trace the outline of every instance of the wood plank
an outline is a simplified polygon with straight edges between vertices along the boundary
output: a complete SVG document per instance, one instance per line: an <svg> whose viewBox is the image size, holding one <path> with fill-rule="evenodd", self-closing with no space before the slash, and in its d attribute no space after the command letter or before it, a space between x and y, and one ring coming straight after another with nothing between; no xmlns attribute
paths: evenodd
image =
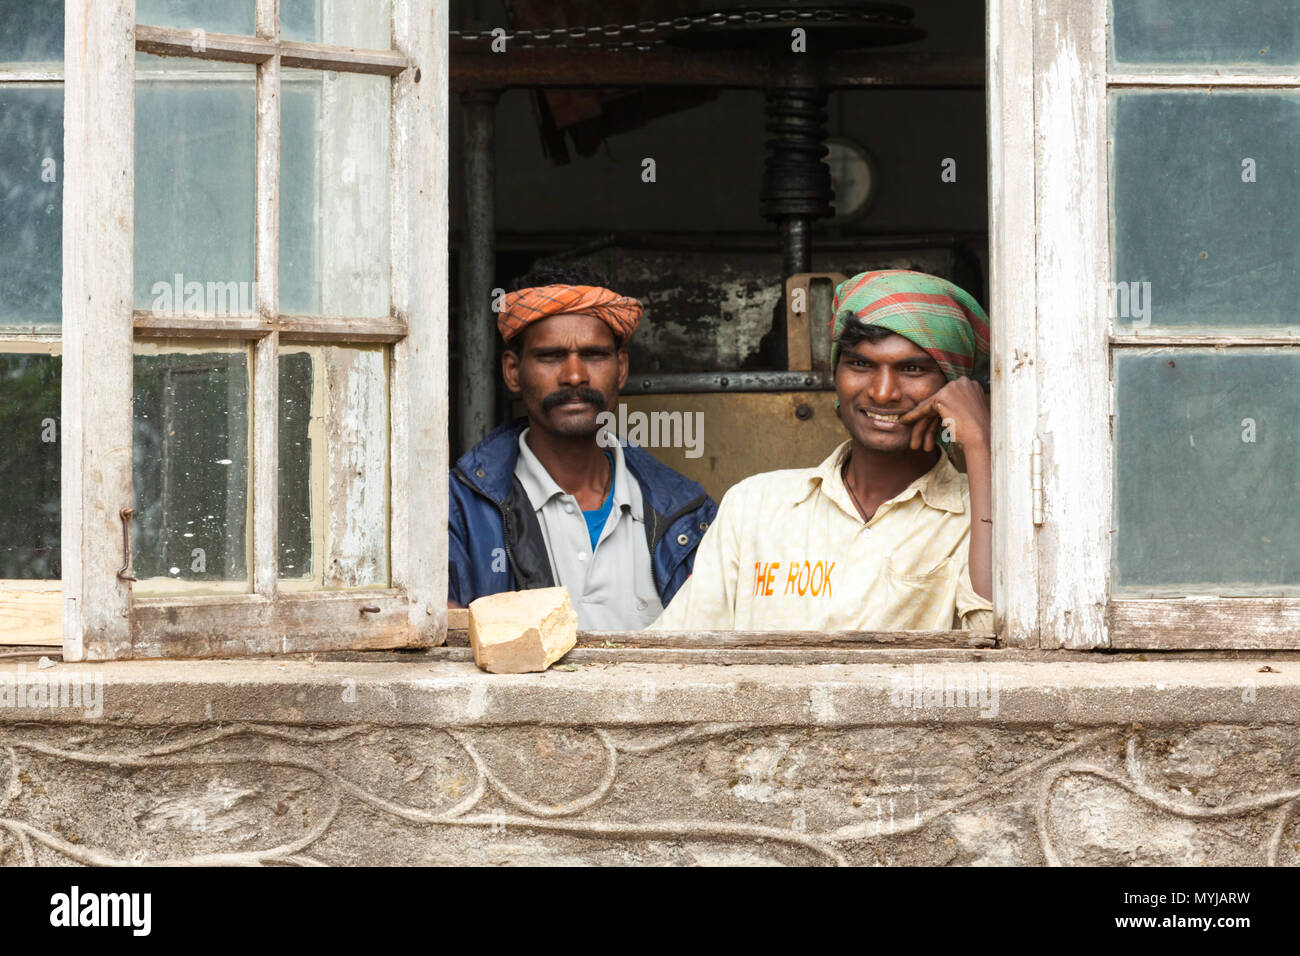
<svg viewBox="0 0 1300 956"><path fill-rule="evenodd" d="M1021 660L1028 652L1020 650L982 650L970 648L932 649L875 647L865 648L670 648L577 646L560 660L557 666L586 665L606 667L627 663L683 664L694 665L792 664L807 665L832 664L903 664ZM424 659L472 663L472 650L462 642L456 644L452 633L446 646L426 650Z"/></svg>
<svg viewBox="0 0 1300 956"><path fill-rule="evenodd" d="M429 646L429 638L416 632L409 619L407 594L397 589L280 593L274 600L258 595L138 599L132 617L131 646L114 656L136 658L202 658L252 656L328 650L358 650ZM87 659L101 659L92 653Z"/></svg>
<svg viewBox="0 0 1300 956"><path fill-rule="evenodd" d="M931 648L952 649L992 646L997 636L991 631L815 632L811 631L704 631L682 632L656 631L580 631L578 635L578 647L679 648L777 648L781 649L853 647ZM468 646L468 630L449 631L447 644Z"/></svg>
<svg viewBox="0 0 1300 956"><path fill-rule="evenodd" d="M37 645L61 648L63 643L61 586L59 581L9 581L7 587L0 591L0 645Z"/></svg>
<svg viewBox="0 0 1300 956"><path fill-rule="evenodd" d="M123 563L123 526L120 510L132 505L132 339L134 184L134 0L66 4L65 33L63 242L62 247L63 358L62 363L61 528L64 659L81 660L91 653L104 658L129 645L130 586L116 577Z"/></svg>
<svg viewBox="0 0 1300 956"><path fill-rule="evenodd" d="M208 338L257 339L269 334L274 328L273 323L258 316L229 316L190 314L186 315L156 314L143 310L135 310L132 315L132 322L135 335L142 338Z"/></svg>
<svg viewBox="0 0 1300 956"><path fill-rule="evenodd" d="M154 55L257 64L264 62L276 54L277 46L274 39L213 33L198 30L144 25L135 25L134 30L136 50Z"/></svg>
<svg viewBox="0 0 1300 956"><path fill-rule="evenodd" d="M251 316L232 316L208 314L157 314L144 310L134 310L133 327L137 336L155 338L218 338L259 339L276 331L284 342L348 344L376 344L397 342L406 335L407 327L404 319L391 316L370 318L329 316L277 315L273 312L263 312L259 307L259 314Z"/></svg>
<svg viewBox="0 0 1300 956"><path fill-rule="evenodd" d="M426 643L442 643L446 634L448 485L448 251L448 4L426 0L393 0L393 43L416 68L404 72L393 82L392 178L392 303L395 316L407 326L408 335L392 347L391 384L391 572L393 584L407 590L410 633Z"/></svg>
<svg viewBox="0 0 1300 956"><path fill-rule="evenodd" d="M1045 493L1045 521L1039 532L1040 646L1081 648L1106 646L1112 500L1112 444L1106 410L1110 407L1108 325L1102 293L1109 273L1105 77L1106 28L1104 3L1069 0L1036 0L1034 50L1037 255L1034 300L1041 320L1034 357L1042 387L1036 401ZM1013 534L1025 533L1022 519Z"/></svg>
<svg viewBox="0 0 1300 956"><path fill-rule="evenodd" d="M1111 602L1111 647L1127 649L1180 650L1226 648L1246 650L1300 648L1300 600L1292 598L1242 598L1178 599L1124 599Z"/></svg>
<svg viewBox="0 0 1300 956"><path fill-rule="evenodd" d="M349 47L293 42L281 42L279 46L282 63L287 67L335 71L340 72L395 76L401 74L413 61L404 53L397 50L367 50Z"/></svg>
<svg viewBox="0 0 1300 956"><path fill-rule="evenodd" d="M1024 80L1033 73L1033 0L990 0L988 6L989 226L991 346L992 359L990 375L992 416L994 609L997 628L1007 646L1036 647L1039 641L1039 611L1037 531L1033 522L1030 459L1037 426L1038 392L1036 284L1036 214L1034 152L1034 88Z"/></svg>
<svg viewBox="0 0 1300 956"><path fill-rule="evenodd" d="M296 342L328 342L334 344L373 344L397 342L406 336L408 329L406 319L391 316L371 318L291 315L281 315L271 323L280 333L282 340Z"/></svg>
<svg viewBox="0 0 1300 956"><path fill-rule="evenodd" d="M139 25L135 27L136 50L154 55L218 61L260 64L279 54L283 66L340 72L395 76L408 67L408 57L396 50L371 50L341 46L300 42L277 42L269 36L250 37L179 28Z"/></svg>

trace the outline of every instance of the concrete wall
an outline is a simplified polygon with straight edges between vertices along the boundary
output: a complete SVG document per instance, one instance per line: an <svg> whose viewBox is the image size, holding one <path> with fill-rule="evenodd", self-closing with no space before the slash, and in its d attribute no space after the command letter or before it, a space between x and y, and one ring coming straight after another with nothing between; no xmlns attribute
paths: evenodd
<svg viewBox="0 0 1300 956"><path fill-rule="evenodd" d="M84 864L180 862L610 864L1299 864L1300 670L1285 663L1262 674L1259 662L1029 661L1013 652L820 652L821 663L752 663L755 654L794 659L807 652L698 652L713 663L683 663L679 652L581 649L545 675L495 676L476 671L465 649L449 648L401 664L287 661L62 665L42 670L6 661L0 680L0 864ZM15 705L14 688L59 676L102 682L102 711Z"/></svg>

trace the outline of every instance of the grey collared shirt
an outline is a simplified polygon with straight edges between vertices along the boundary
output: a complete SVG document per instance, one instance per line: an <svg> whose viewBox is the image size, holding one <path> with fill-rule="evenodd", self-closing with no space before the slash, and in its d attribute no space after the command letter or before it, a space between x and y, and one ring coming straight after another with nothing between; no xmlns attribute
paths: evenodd
<svg viewBox="0 0 1300 956"><path fill-rule="evenodd" d="M663 610L654 582L644 520L642 494L638 483L626 467L622 447L613 433L607 432L606 446L614 458L613 502L610 513L593 552L585 517L575 497L563 491L536 457L527 443L529 428L519 435L519 456L514 469L537 516L547 548L554 580L567 589L582 630L638 630L651 624Z"/></svg>

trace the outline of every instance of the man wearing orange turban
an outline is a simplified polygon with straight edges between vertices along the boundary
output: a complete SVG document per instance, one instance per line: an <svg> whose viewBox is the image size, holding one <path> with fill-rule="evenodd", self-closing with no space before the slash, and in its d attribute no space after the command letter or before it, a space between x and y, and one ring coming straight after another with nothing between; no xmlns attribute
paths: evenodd
<svg viewBox="0 0 1300 956"><path fill-rule="evenodd" d="M703 489L605 428L628 374L627 341L641 320L641 303L608 289L603 278L588 266L564 265L538 268L518 280L498 305L497 324L505 343L501 369L509 390L519 394L527 416L497 428L458 461L450 477L449 605L465 606L477 597L502 591L561 585L567 588L581 628L588 630L634 630L652 623L692 571L695 549L717 510Z"/></svg>

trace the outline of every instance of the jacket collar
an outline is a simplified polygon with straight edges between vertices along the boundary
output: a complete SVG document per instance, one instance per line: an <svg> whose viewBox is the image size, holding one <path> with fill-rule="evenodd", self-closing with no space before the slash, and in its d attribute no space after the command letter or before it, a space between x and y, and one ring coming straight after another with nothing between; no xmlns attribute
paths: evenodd
<svg viewBox="0 0 1300 956"><path fill-rule="evenodd" d="M519 451L518 437L529 424L525 417L500 425L457 461L457 468L476 491L502 505L511 493ZM628 473L637 480L642 496L644 508L663 517L671 517L687 505L697 502L702 505L707 497L701 486L661 463L646 451L620 437L619 441Z"/></svg>
<svg viewBox="0 0 1300 956"><path fill-rule="evenodd" d="M555 496L564 494L563 490L536 457L526 440L529 429L525 428L516 439L519 453L515 471L534 511L538 511ZM602 446L613 459L612 507L619 510L627 509L638 522L643 520L641 495L636 492L636 484L629 479L622 445L616 440L611 441L607 438ZM612 432L603 433L616 439Z"/></svg>

